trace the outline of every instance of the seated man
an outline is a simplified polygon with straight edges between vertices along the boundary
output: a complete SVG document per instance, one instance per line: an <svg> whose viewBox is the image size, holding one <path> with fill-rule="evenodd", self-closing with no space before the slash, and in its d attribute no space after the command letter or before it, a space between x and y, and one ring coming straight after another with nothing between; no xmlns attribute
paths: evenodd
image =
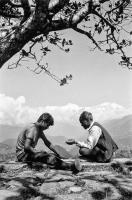
<svg viewBox="0 0 132 200"><path fill-rule="evenodd" d="M51 127L54 123L53 117L48 113L43 113L36 122L31 124L24 129L22 131L18 137L16 147L16 154L18 161L25 162L39 162L47 164L51 167L57 169L71 170L76 173L77 171L78 173L81 169L81 167L79 161L80 160L75 160L75 163L67 163L61 160L59 155L56 151L54 146L51 143L46 137L43 131L49 128L50 125ZM35 146L36 146L38 141L40 138L42 139L44 143L54 154L48 153L44 151L38 152L35 150Z"/></svg>
<svg viewBox="0 0 132 200"><path fill-rule="evenodd" d="M113 154L118 148L116 144L111 137L105 128L98 123L93 121L93 117L92 114L86 111L84 111L80 116L79 120L84 129L86 129L87 133L87 141L85 142L72 142L74 143L80 148L79 151L80 154L84 157L89 159L93 161L100 162L109 162L111 159Z"/></svg>

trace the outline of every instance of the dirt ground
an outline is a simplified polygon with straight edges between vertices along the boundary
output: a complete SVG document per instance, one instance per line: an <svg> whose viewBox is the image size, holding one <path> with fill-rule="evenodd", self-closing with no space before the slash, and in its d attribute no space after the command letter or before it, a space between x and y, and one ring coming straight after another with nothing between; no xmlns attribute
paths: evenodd
<svg viewBox="0 0 132 200"><path fill-rule="evenodd" d="M111 162L113 163L100 164L102 163L92 163L81 160L81 164L83 165L83 171L82 171L76 175L74 175L69 171L56 170L50 169L45 165L41 166L39 165L30 167L25 164L20 164L15 162L3 163L0 164L4 166L0 174L0 200L40 200L44 199L49 200L108 200L132 200L132 159L127 159L116 159ZM70 160L65 160L68 162L73 162Z"/></svg>

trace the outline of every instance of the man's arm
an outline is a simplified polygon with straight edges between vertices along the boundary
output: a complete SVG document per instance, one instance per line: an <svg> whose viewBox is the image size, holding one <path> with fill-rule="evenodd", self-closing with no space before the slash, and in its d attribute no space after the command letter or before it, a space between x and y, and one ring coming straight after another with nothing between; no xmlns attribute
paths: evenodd
<svg viewBox="0 0 132 200"><path fill-rule="evenodd" d="M60 157L60 156L55 149L55 148L52 144L46 137L44 133L41 135L41 137L47 147L52 151L59 157Z"/></svg>
<svg viewBox="0 0 132 200"><path fill-rule="evenodd" d="M84 147L84 148L93 149L97 143L99 139L99 137L100 137L102 133L101 129L97 126L93 126L91 130L90 131L89 135L87 139L87 142L76 142L76 145L81 148Z"/></svg>
<svg viewBox="0 0 132 200"><path fill-rule="evenodd" d="M32 146L32 139L31 138L27 138L25 142L24 150L25 152L31 154L29 153L34 154L36 152L34 148Z"/></svg>
<svg viewBox="0 0 132 200"><path fill-rule="evenodd" d="M30 128L29 129L27 132L26 137L24 148L24 150L25 152L30 154L31 153L32 154L36 152L35 150L32 146L32 144L34 140L34 136L36 129L35 131L34 127L32 127Z"/></svg>

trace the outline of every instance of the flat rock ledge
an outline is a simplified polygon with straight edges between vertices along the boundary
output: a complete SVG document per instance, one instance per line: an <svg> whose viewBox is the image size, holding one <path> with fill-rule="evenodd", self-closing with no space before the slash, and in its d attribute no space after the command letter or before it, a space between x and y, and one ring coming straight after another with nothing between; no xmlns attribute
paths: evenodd
<svg viewBox="0 0 132 200"><path fill-rule="evenodd" d="M88 162L85 160L80 160L83 167L83 170L76 175L72 174L72 172L68 171L50 169L45 165L35 164L31 166L13 161L6 163L0 163L0 200L44 200L42 199L51 200L113 200L132 200L132 159L120 158L122 159L115 159L110 163L98 163ZM72 162L73 160L67 159L66 162Z"/></svg>

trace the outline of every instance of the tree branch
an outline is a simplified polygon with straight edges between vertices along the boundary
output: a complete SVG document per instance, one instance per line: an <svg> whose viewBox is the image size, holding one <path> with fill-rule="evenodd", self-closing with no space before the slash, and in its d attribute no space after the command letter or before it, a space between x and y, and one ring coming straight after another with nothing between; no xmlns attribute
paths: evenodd
<svg viewBox="0 0 132 200"><path fill-rule="evenodd" d="M29 3L29 1L27 0L21 0L21 5L24 11L24 16L21 22L21 24L25 22L29 17L31 13L31 9Z"/></svg>
<svg viewBox="0 0 132 200"><path fill-rule="evenodd" d="M10 33L0 41L0 68L1 68L3 64L7 61L14 55L21 50L23 46L29 42L32 38L36 36L36 25L33 20L34 15L32 15L25 24L19 27L18 27Z"/></svg>
<svg viewBox="0 0 132 200"><path fill-rule="evenodd" d="M114 36L118 36L121 32L118 25L124 26L122 23L128 19L128 12L126 8L124 13L120 15L120 11L114 11L105 18L105 13L108 14L108 11L114 7L115 3L107 5L108 6L108 10L105 9L106 5L104 5L104 9L102 4L111 0L87 0L87 2L83 3L80 1L75 2L71 1L72 3L68 2L71 0L34 0L34 12L31 12L31 6L30 0L20 0L20 4L14 4L12 0L0 0L0 15L4 15L1 18L1 22L0 51L0 67L14 55L20 51L27 43L37 36L42 34L47 38L50 32L55 31L67 29L72 29L88 37L98 49L102 48L99 42L95 40L95 36L96 32L99 36L103 30L102 38L106 35L106 45L110 45L111 52L120 51L123 53L120 47L120 38L112 37L112 33ZM76 26L82 23L80 22L87 23L92 19L88 15L91 14L98 16L96 17L94 16L95 19L100 18L96 21L90 21L90 27L87 26L88 30L79 28ZM11 18L16 18L21 17L24 12L24 15L19 27L16 27L16 25L11 26L12 21ZM61 40L59 36L58 36L56 41L51 41L52 44L58 45ZM7 30L1 28L5 28L5 23L7 26L12 28ZM116 5L120 4L118 0ZM117 32L113 31L117 29ZM30 49L32 51L32 45ZM128 11L130 12L131 7ZM5 11L7 7L7 12ZM117 50L115 47L116 44ZM124 47L122 44L122 48ZM34 56L32 53L32 57ZM127 0L124 1L127 2ZM119 5L122 6L122 4ZM12 20L17 21L18 20Z"/></svg>
<svg viewBox="0 0 132 200"><path fill-rule="evenodd" d="M75 27L72 29L80 33L86 35L91 41L92 39L92 41L99 50L101 50L100 46L98 44L94 39L91 34L91 33L88 32L76 27Z"/></svg>
<svg viewBox="0 0 132 200"><path fill-rule="evenodd" d="M67 4L68 4L70 0L50 0L48 8L49 11L55 14L56 13L61 9Z"/></svg>
<svg viewBox="0 0 132 200"><path fill-rule="evenodd" d="M76 25L82 21L87 15L91 13L90 4L90 0L77 12L77 13L72 16L71 15L70 22L72 26L75 25Z"/></svg>
<svg viewBox="0 0 132 200"><path fill-rule="evenodd" d="M118 9L124 5L126 6L125 7L129 4L130 0L123 0L125 1L121 1L123 2L118 5L118 6L107 12L109 14L114 11ZM127 5L125 5L125 4L126 4Z"/></svg>
<svg viewBox="0 0 132 200"><path fill-rule="evenodd" d="M93 10L92 13L96 15L100 18L110 27L112 31L116 30L116 29L110 22L97 12L98 11Z"/></svg>
<svg viewBox="0 0 132 200"><path fill-rule="evenodd" d="M10 14L8 13L4 10L0 10L0 15L4 17L11 18L18 18L22 17L22 15Z"/></svg>
<svg viewBox="0 0 132 200"><path fill-rule="evenodd" d="M49 31L55 31L65 29L77 27L75 26L82 21L87 15L91 13L91 11L89 7L90 1L90 0L89 1L89 2L84 5L79 11L74 14L69 18L67 17L63 17L62 19L61 15L57 20L52 20L51 25L52 26L48 27Z"/></svg>

